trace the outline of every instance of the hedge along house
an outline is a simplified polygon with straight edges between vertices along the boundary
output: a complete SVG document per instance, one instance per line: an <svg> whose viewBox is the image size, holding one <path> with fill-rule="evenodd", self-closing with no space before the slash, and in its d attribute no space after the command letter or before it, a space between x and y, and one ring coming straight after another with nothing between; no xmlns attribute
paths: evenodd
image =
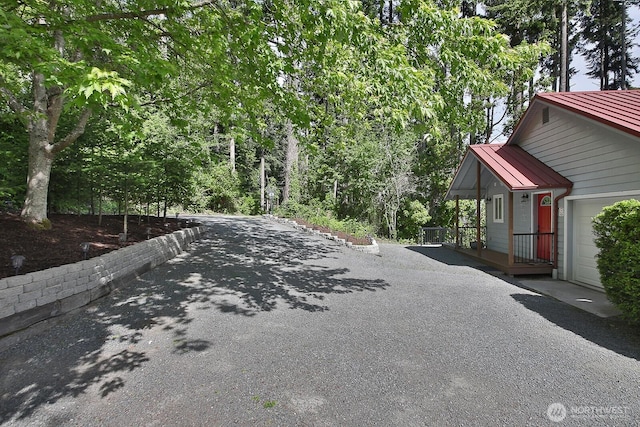
<svg viewBox="0 0 640 427"><path fill-rule="evenodd" d="M481 229L478 218L474 240L484 242L471 250L465 247L461 239L460 226L456 227L456 248L468 251L485 262L509 274L551 274L555 277L602 290L596 263L597 249L593 241L592 218L606 206L620 200L640 197L640 90L618 91L549 93L536 95L506 143L469 146L447 192L447 199L476 199L478 217L484 202L486 230Z"/></svg>

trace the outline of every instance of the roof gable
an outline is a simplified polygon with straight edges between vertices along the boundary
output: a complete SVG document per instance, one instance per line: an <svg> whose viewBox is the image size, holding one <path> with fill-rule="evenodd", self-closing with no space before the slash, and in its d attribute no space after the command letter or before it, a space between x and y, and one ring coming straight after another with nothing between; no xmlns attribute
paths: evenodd
<svg viewBox="0 0 640 427"><path fill-rule="evenodd" d="M517 190L527 190L570 187L572 183L554 170L518 146L508 146L501 144L485 144L481 145L473 145L469 147L480 160L486 166L504 183L506 187L512 191Z"/></svg>
<svg viewBox="0 0 640 427"><path fill-rule="evenodd" d="M485 169L498 179L511 191L521 191L556 188L570 188L572 183L561 175L517 145L493 144L482 144L478 145L470 145L466 154L448 190L447 199L453 196L472 197L476 194L477 182L477 173L474 167L479 161ZM484 183L489 177L485 175L481 179Z"/></svg>
<svg viewBox="0 0 640 427"><path fill-rule="evenodd" d="M536 104L548 104L577 114L634 136L640 137L640 90L626 90L624 91L599 91L542 93L536 94L529 107L514 130L506 144L512 144L516 142L526 123L532 120L538 109L532 107Z"/></svg>

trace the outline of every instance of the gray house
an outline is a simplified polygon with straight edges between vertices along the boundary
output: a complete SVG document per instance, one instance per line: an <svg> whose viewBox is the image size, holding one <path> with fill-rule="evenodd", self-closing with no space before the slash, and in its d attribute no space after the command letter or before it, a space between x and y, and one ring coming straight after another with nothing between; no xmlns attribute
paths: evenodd
<svg viewBox="0 0 640 427"><path fill-rule="evenodd" d="M602 290L596 263L597 249L594 244L591 221L604 207L617 201L632 198L640 199L640 91L575 92L537 94L506 143L470 146L446 194L449 199L475 199L480 214L484 205L486 230L477 220L474 243L472 254L510 274L551 274L559 278ZM457 247L465 251L457 229Z"/></svg>

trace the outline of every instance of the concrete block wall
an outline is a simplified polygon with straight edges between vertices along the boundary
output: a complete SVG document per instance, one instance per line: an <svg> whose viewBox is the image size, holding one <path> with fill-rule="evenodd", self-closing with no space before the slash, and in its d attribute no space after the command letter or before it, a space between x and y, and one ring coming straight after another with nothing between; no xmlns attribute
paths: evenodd
<svg viewBox="0 0 640 427"><path fill-rule="evenodd" d="M76 309L110 293L114 288L172 258L184 250L188 244L200 238L204 231L204 227L192 227L142 242L90 259L23 275L0 279L0 338L28 327L36 323Z"/></svg>

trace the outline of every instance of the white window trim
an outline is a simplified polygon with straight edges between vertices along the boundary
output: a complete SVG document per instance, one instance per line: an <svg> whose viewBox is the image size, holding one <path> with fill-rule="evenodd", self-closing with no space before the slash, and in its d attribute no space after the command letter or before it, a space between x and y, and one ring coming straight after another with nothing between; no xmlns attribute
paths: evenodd
<svg viewBox="0 0 640 427"><path fill-rule="evenodd" d="M493 205L493 210L492 208L493 216L493 223L504 223L504 194L497 194L492 197Z"/></svg>

